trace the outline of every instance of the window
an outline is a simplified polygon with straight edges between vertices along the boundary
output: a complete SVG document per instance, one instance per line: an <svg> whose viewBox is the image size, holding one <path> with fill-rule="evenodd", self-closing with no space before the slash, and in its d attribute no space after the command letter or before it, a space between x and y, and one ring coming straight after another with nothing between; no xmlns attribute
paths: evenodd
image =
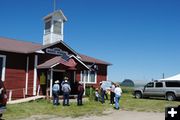
<svg viewBox="0 0 180 120"><path fill-rule="evenodd" d="M145 86L149 88L150 87L154 87L154 83L149 83Z"/></svg>
<svg viewBox="0 0 180 120"><path fill-rule="evenodd" d="M5 79L5 66L6 56L2 55L0 55L0 78L3 82Z"/></svg>
<svg viewBox="0 0 180 120"><path fill-rule="evenodd" d="M156 83L156 87L163 87L163 84L161 82L157 82L159 83Z"/></svg>
<svg viewBox="0 0 180 120"><path fill-rule="evenodd" d="M96 78L97 74L96 71L82 71L81 74L81 79L82 83L84 81L87 83L96 83Z"/></svg>
<svg viewBox="0 0 180 120"><path fill-rule="evenodd" d="M180 87L180 82L176 81L170 81L168 82L164 82L166 83L166 87Z"/></svg>
<svg viewBox="0 0 180 120"><path fill-rule="evenodd" d="M55 21L54 22L54 33L57 34L61 34L61 22Z"/></svg>
<svg viewBox="0 0 180 120"><path fill-rule="evenodd" d="M51 21L47 21L45 24L45 34L50 33L51 25Z"/></svg>

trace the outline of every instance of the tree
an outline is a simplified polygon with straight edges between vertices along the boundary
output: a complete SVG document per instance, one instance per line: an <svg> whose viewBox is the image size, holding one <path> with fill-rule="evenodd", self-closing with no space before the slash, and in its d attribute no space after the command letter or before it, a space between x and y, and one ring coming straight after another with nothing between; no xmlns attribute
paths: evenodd
<svg viewBox="0 0 180 120"><path fill-rule="evenodd" d="M134 87L135 86L133 81L130 79L125 79L121 84L121 86Z"/></svg>

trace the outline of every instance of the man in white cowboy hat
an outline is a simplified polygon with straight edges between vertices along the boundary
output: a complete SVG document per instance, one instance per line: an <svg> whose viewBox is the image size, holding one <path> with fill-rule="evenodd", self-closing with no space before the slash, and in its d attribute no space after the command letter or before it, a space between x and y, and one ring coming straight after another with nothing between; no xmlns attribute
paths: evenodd
<svg viewBox="0 0 180 120"><path fill-rule="evenodd" d="M71 88L68 81L68 77L64 77L64 83L62 85L62 89L61 89L63 92L63 106L69 106L69 96L71 89Z"/></svg>
<svg viewBox="0 0 180 120"><path fill-rule="evenodd" d="M53 96L53 105L59 105L59 93L60 91L59 80L56 80L54 83L52 90Z"/></svg>

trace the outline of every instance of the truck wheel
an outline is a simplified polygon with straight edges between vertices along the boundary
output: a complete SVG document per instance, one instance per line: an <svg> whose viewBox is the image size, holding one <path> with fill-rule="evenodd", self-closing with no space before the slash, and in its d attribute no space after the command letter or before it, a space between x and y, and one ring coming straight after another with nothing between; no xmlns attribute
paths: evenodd
<svg viewBox="0 0 180 120"><path fill-rule="evenodd" d="M167 93L166 98L168 101L174 101L176 98L177 97L173 94L175 93Z"/></svg>
<svg viewBox="0 0 180 120"><path fill-rule="evenodd" d="M142 98L142 93L140 92L135 92L135 98L139 99Z"/></svg>

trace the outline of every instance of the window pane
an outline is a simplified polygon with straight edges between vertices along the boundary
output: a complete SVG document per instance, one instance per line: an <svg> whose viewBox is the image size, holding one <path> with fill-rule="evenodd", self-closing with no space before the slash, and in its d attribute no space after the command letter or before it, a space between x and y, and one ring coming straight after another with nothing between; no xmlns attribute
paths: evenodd
<svg viewBox="0 0 180 120"><path fill-rule="evenodd" d="M166 87L180 87L180 82L176 81L168 81L170 82L166 82Z"/></svg>
<svg viewBox="0 0 180 120"><path fill-rule="evenodd" d="M163 84L161 83L156 83L156 87L163 87Z"/></svg>
<svg viewBox="0 0 180 120"><path fill-rule="evenodd" d="M45 23L45 31L46 35L48 33L50 33L51 23L51 21L49 21Z"/></svg>
<svg viewBox="0 0 180 120"><path fill-rule="evenodd" d="M154 87L154 83L149 83L148 82L147 87Z"/></svg>
<svg viewBox="0 0 180 120"><path fill-rule="evenodd" d="M94 71L90 71L90 81L88 82L95 82L95 72Z"/></svg>
<svg viewBox="0 0 180 120"><path fill-rule="evenodd" d="M54 33L59 34L61 34L61 23L57 21L54 21Z"/></svg>
<svg viewBox="0 0 180 120"><path fill-rule="evenodd" d="M88 82L88 71L84 71L83 74L83 79L82 77L83 82L86 81L84 82Z"/></svg>
<svg viewBox="0 0 180 120"><path fill-rule="evenodd" d="M3 63L3 59L4 58L0 57L0 79L2 79L2 73Z"/></svg>

